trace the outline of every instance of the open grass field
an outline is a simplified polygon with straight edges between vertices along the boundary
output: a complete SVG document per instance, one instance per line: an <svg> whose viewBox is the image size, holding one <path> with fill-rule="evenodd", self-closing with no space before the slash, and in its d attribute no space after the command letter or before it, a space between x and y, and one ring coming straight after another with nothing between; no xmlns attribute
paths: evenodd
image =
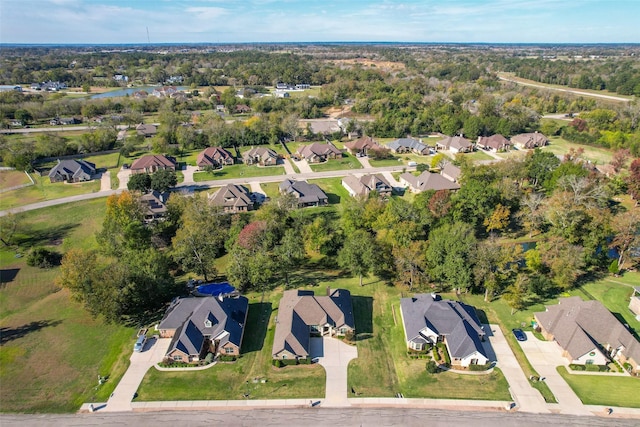
<svg viewBox="0 0 640 427"><path fill-rule="evenodd" d="M403 159L395 155L392 159L376 160L369 157L369 163L370 163L372 167L377 167L396 166L405 164L407 163L403 161ZM426 159L425 162L426 164Z"/></svg>
<svg viewBox="0 0 640 427"><path fill-rule="evenodd" d="M470 153L464 153L464 157L470 158L471 160L476 161L494 160L495 159L483 151L481 150L477 150Z"/></svg>
<svg viewBox="0 0 640 427"><path fill-rule="evenodd" d="M567 141L560 137L550 137L550 144L542 148L542 150L551 152L559 156L562 156L572 148L576 150L582 148L584 151L583 157L588 160L600 165L608 163L611 161L613 155L612 151L605 148L573 143Z"/></svg>
<svg viewBox="0 0 640 427"><path fill-rule="evenodd" d="M30 174L35 181L35 185L5 192L0 197L0 210L4 210L42 201L82 194L98 192L100 189L100 180L95 180L84 183L51 183L48 176L41 177L36 174Z"/></svg>
<svg viewBox="0 0 640 427"><path fill-rule="evenodd" d="M640 408L640 379L631 377L615 377L583 375L575 375L569 374L564 366L560 366L557 370L563 378L569 385L584 404L591 405L604 405L636 408Z"/></svg>
<svg viewBox="0 0 640 427"><path fill-rule="evenodd" d="M25 254L32 246L46 246L61 253L72 247L90 248L96 244L94 234L104 215L105 198L90 201L53 207L46 210L32 211L20 214L20 227L15 237L15 245L11 248L1 247L0 252L0 325L2 346L0 350L0 411L5 412L74 412L84 401L106 401L126 369L135 331L130 328L106 324L91 317L80 304L72 301L67 291L57 288L53 281L57 274L57 268L45 270L26 266L25 257L16 258L16 254ZM109 376L108 382L97 388L97 375Z"/></svg>
<svg viewBox="0 0 640 427"><path fill-rule="evenodd" d="M235 165L225 166L221 169L210 172L198 172L194 173L194 182L235 178L244 178L265 176L284 175L284 167L279 165L263 167L251 165L237 164Z"/></svg>
<svg viewBox="0 0 640 427"><path fill-rule="evenodd" d="M323 163L315 164L310 164L311 169L315 172L328 171L339 170L352 169L356 170L362 168L362 166L356 157L349 154L344 153L342 159L331 159Z"/></svg>
<svg viewBox="0 0 640 427"><path fill-rule="evenodd" d="M14 170L2 170L0 173L0 190L4 190L10 188L20 185L31 184L31 181L25 172Z"/></svg>

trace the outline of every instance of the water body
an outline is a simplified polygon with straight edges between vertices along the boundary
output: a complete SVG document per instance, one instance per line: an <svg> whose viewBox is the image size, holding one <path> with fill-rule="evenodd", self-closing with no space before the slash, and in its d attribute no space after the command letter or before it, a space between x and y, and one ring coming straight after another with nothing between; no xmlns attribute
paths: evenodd
<svg viewBox="0 0 640 427"><path fill-rule="evenodd" d="M162 86L141 86L137 87L125 88L113 91L92 95L89 99L98 99L105 98L122 97L127 96L139 91L145 91L150 94L152 93L154 89L161 87ZM176 88L181 91L182 91L188 88L185 86L177 86Z"/></svg>

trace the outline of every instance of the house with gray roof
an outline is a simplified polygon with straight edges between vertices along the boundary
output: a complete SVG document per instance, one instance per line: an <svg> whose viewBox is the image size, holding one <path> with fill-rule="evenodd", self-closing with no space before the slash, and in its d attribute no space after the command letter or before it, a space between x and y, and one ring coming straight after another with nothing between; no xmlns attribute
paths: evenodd
<svg viewBox="0 0 640 427"><path fill-rule="evenodd" d="M399 182L412 192L418 193L429 190L433 190L437 191L442 190L457 190L461 187L459 184L448 179L439 174L428 172L430 171L425 171L418 176L413 175L412 173L406 172L400 175Z"/></svg>
<svg viewBox="0 0 640 427"><path fill-rule="evenodd" d="M287 179L281 183L279 187L280 193L285 194L293 194L298 200L298 207L323 206L328 204L328 197L317 184L310 184L305 181L298 181L290 179Z"/></svg>
<svg viewBox="0 0 640 427"><path fill-rule="evenodd" d="M327 288L327 296L316 296L313 291L295 289L285 291L279 305L272 353L273 359L291 359L306 358L310 356L310 339L314 336L344 336L348 333L355 333L355 323L350 292L348 290Z"/></svg>
<svg viewBox="0 0 640 427"><path fill-rule="evenodd" d="M78 182L89 181L96 173L95 164L79 159L58 160L58 163L51 169L48 175L51 183L67 181L68 182Z"/></svg>
<svg viewBox="0 0 640 427"><path fill-rule="evenodd" d="M262 147L254 147L248 151L243 154L243 160L245 164L249 165L253 165L255 164L263 166L269 166L276 165L279 158L279 155L274 151L268 148Z"/></svg>
<svg viewBox="0 0 640 427"><path fill-rule="evenodd" d="M459 365L465 367L474 364L483 365L490 362L483 344L485 334L475 313L475 308L459 302L439 299L435 294L418 294L411 298L401 298L400 308L405 332L405 337L408 348L419 351L424 350L442 341L446 346L453 365Z"/></svg>
<svg viewBox="0 0 640 427"><path fill-rule="evenodd" d="M342 158L342 151L335 147L334 145L326 143L316 143L318 142L308 145L300 146L297 150L298 155L306 160L310 163L319 163L330 159Z"/></svg>
<svg viewBox="0 0 640 427"><path fill-rule="evenodd" d="M474 147L472 142L465 138L461 136L456 136L452 137L446 137L436 143L436 150L447 150L453 153L458 153L469 152L473 151Z"/></svg>
<svg viewBox="0 0 640 427"><path fill-rule="evenodd" d="M246 212L254 209L254 202L249 191L244 186L233 184L227 184L214 193L208 195L209 202L213 205L222 207L225 213L230 213Z"/></svg>
<svg viewBox="0 0 640 427"><path fill-rule="evenodd" d="M401 138L393 141L387 144L387 147L393 152L397 154L414 152L412 153L423 155L428 155L430 151L429 147L420 140L417 140L413 138Z"/></svg>
<svg viewBox="0 0 640 427"><path fill-rule="evenodd" d="M167 191L162 193L155 190L151 191L151 192L144 194L140 197L140 201L143 207L144 213L144 222L149 223L164 219L167 212L167 202L171 193Z"/></svg>
<svg viewBox="0 0 640 427"><path fill-rule="evenodd" d="M248 299L243 296L224 298L218 298L212 297L193 297L178 299L171 304L157 328L162 338L172 338L165 357L170 360L191 363L196 363L203 359L209 353L235 356L239 356L245 328L248 309Z"/></svg>
<svg viewBox="0 0 640 427"><path fill-rule="evenodd" d="M382 174L369 174L358 177L352 175L348 175L342 179L342 185L349 193L353 197L368 197L370 193L374 191L377 192L380 197L387 197L391 196L393 188Z"/></svg>
<svg viewBox="0 0 640 427"><path fill-rule="evenodd" d="M546 311L533 314L541 332L546 339L556 341L563 351L562 355L574 364L586 364L605 365L611 360L618 360L621 364L630 363L633 372L640 372L640 343L622 323L599 301L584 301L578 296L560 299L557 305L546 306Z"/></svg>

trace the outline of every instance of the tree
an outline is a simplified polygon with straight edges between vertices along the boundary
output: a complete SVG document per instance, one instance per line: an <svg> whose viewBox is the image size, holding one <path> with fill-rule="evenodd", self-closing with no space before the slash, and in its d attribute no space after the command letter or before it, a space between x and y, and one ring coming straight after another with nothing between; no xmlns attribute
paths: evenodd
<svg viewBox="0 0 640 427"><path fill-rule="evenodd" d="M96 251L87 251L73 248L67 251L62 258L61 264L58 275L55 280L57 285L68 289L71 293L72 298L78 301L86 303L91 296L96 279L96 274L98 270L97 255Z"/></svg>
<svg viewBox="0 0 640 427"><path fill-rule="evenodd" d="M393 257L395 264L395 268L397 283L404 286L407 286L410 292L416 286L427 282L425 251L425 242L421 241L414 241L405 246L397 246L393 248Z"/></svg>
<svg viewBox="0 0 640 427"><path fill-rule="evenodd" d="M486 226L487 232L490 232L496 230L500 231L504 229L509 225L510 211L508 207L498 204L495 208L492 214L484 220L484 225Z"/></svg>
<svg viewBox="0 0 640 427"><path fill-rule="evenodd" d="M128 191L125 191L119 194L115 194L107 198L107 207L102 229L96 236L102 252L108 255L121 256L129 244L138 248L142 245L147 246L151 244L149 233L144 241L139 234L131 233L134 229L129 227L133 223L141 223L144 215L142 206L138 198ZM127 241L127 228L129 231L128 235L135 237L135 241L131 242Z"/></svg>
<svg viewBox="0 0 640 427"><path fill-rule="evenodd" d="M448 163L448 158L442 153L438 153L433 156L433 157L430 165L431 169L442 168Z"/></svg>
<svg viewBox="0 0 640 427"><path fill-rule="evenodd" d="M502 297L511 308L511 316L517 311L525 308L533 301L534 297L529 291L529 278L526 274L522 273L517 275L517 277L514 283L510 286L506 288L502 296Z"/></svg>
<svg viewBox="0 0 640 427"><path fill-rule="evenodd" d="M636 207L640 199L640 158L634 160L631 164L629 169L630 173L627 179L628 191L629 193L636 202Z"/></svg>
<svg viewBox="0 0 640 427"><path fill-rule="evenodd" d="M532 237L533 232L541 229L543 223L544 217L541 207L543 203L544 197L541 193L530 193L521 199L521 208L518 214L525 228L529 233L529 237Z"/></svg>
<svg viewBox="0 0 640 427"><path fill-rule="evenodd" d="M584 254L584 249L580 246L570 244L565 238L554 236L539 243L538 248L543 263L549 269L551 278L555 285L564 290L571 288L579 277L583 274L583 269L585 265Z"/></svg>
<svg viewBox="0 0 640 427"><path fill-rule="evenodd" d="M631 154L628 149L618 149L614 154L610 163L614 169L616 173L625 167Z"/></svg>
<svg viewBox="0 0 640 427"><path fill-rule="evenodd" d="M151 189L151 179L150 175L145 173L139 174L131 174L127 183L127 187L129 191L139 191L145 193Z"/></svg>
<svg viewBox="0 0 640 427"><path fill-rule="evenodd" d="M175 172L170 170L166 170L162 169L154 172L151 176L150 188L157 191L162 193L167 191L171 188L175 187L177 183L177 177Z"/></svg>
<svg viewBox="0 0 640 427"><path fill-rule="evenodd" d="M533 186L538 186L543 184L550 178L551 174L560 164L560 160L553 153L536 148L533 152L528 155L525 161L525 166L527 173L527 175Z"/></svg>
<svg viewBox="0 0 640 427"><path fill-rule="evenodd" d="M277 264L281 269L285 277L286 286L289 287L289 271L297 266L305 259L304 244L301 233L297 229L289 228L286 231L279 245L276 246L275 251L278 260Z"/></svg>
<svg viewBox="0 0 640 427"><path fill-rule="evenodd" d="M435 229L430 232L426 256L429 275L433 280L453 286L464 288L470 288L472 284L472 255L475 251L476 245L476 239L472 226L465 223L457 222L452 224L445 224Z"/></svg>
<svg viewBox="0 0 640 427"><path fill-rule="evenodd" d="M371 234L364 230L359 229L352 232L346 240L343 247L338 253L338 262L341 267L347 269L352 273L359 276L359 285L363 286L363 276L366 276L373 270L377 260L376 248L376 244Z"/></svg>
<svg viewBox="0 0 640 427"><path fill-rule="evenodd" d="M16 215L10 212L7 212L6 215L0 217L0 241L6 246L11 246L13 243L13 238L16 232L20 226L20 218Z"/></svg>
<svg viewBox="0 0 640 427"><path fill-rule="evenodd" d="M633 209L617 215L612 222L614 236L609 247L615 248L618 254L617 265L618 270L622 270L627 258L631 258L632 249L640 247L640 211Z"/></svg>

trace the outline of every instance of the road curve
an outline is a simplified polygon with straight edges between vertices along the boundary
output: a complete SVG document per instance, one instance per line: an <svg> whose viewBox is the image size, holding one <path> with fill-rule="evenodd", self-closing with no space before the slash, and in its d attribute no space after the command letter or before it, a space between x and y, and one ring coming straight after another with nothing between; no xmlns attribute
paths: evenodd
<svg viewBox="0 0 640 427"><path fill-rule="evenodd" d="M499 79L505 81L525 86L533 87L550 90L564 92L584 96L593 97L610 100L621 102L630 102L630 99L609 95L599 94L587 92L571 89L566 89L547 86L540 84L524 82L502 76L498 76Z"/></svg>

